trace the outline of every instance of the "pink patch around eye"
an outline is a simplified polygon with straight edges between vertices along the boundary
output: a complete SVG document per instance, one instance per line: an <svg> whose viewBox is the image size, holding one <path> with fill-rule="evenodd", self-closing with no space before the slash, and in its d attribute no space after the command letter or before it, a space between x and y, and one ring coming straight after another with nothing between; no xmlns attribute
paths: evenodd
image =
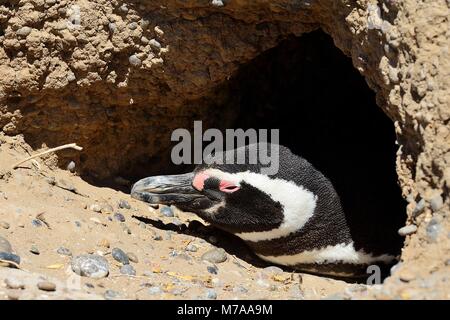
<svg viewBox="0 0 450 320"><path fill-rule="evenodd" d="M204 182L210 177L204 173L201 172L195 175L192 183L193 187L199 191L202 191L204 187Z"/></svg>
<svg viewBox="0 0 450 320"><path fill-rule="evenodd" d="M219 186L220 191L227 193L232 193L240 189L240 187L231 182L226 181L222 180L221 179Z"/></svg>

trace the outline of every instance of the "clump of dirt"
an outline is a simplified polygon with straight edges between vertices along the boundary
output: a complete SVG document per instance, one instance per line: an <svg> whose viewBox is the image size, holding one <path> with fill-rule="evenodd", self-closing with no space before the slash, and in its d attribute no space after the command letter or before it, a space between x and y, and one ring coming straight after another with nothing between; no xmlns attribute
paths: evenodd
<svg viewBox="0 0 450 320"><path fill-rule="evenodd" d="M25 155L21 149L31 150L74 142L84 147L84 152L64 151L52 162L64 167L73 160L79 174L100 180L121 175L127 177L148 175L163 170L169 161L170 133L177 127L191 127L193 119L203 119L205 126L226 126L233 121L233 108L221 109L228 98L221 89L241 66L291 35L296 36L320 28L332 37L336 46L352 59L353 64L376 94L377 103L394 123L398 146L396 168L403 195L407 202L408 228L402 262L380 290L380 296L395 297L400 289L405 292L401 297L449 296L441 286L448 272L449 243L448 229L450 175L449 122L450 70L448 19L450 11L448 1L441 0L423 3L412 0L392 1L287 1L283 0L250 2L234 1L154 1L147 3L113 0L54 1L32 0L28 1L9 1L0 5L0 129L13 138L2 145L1 170L7 170L11 160ZM30 215L38 214L39 205L48 210L47 219L55 225L57 204L41 191L50 189L63 198L70 192L73 198L84 197L59 187L46 184L40 168L15 171L9 179L1 181L2 192L14 194L6 202L10 204L1 208L6 221L25 203L24 194L29 196ZM64 177L92 197L113 197L116 191L91 187L74 175L51 168L52 175ZM102 225L88 219L86 232L80 232L87 238L95 235L92 231ZM31 234L17 229L18 248ZM66 219L68 212L60 212L59 219ZM62 202L71 210L70 204L79 200Z"/></svg>

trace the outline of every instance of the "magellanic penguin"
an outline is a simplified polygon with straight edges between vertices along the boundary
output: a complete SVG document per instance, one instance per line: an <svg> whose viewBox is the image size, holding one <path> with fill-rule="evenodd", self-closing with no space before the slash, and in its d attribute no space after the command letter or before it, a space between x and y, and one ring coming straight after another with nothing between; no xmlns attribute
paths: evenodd
<svg viewBox="0 0 450 320"><path fill-rule="evenodd" d="M267 262L291 267L301 271L343 277L357 277L367 275L366 270L369 265L388 265L396 259L395 253L374 246L374 250L363 246L368 243L356 243L353 236L359 230L351 230L341 205L339 197L330 181L306 160L294 154L288 148L279 145L279 169L277 173L270 176L261 173L261 164L206 164L198 165L194 172L180 175L158 176L145 178L134 184L131 193L132 197L149 203L158 204L174 205L181 210L195 213L210 224L235 235L244 240L256 255ZM247 161L251 150L260 148L259 143L244 147ZM214 159L222 158L216 154ZM266 146L265 150L271 149Z"/></svg>

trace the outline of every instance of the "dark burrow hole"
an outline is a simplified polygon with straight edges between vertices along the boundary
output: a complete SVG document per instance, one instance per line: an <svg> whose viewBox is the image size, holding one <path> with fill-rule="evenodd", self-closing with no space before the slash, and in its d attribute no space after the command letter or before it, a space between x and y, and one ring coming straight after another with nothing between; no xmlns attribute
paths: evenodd
<svg viewBox="0 0 450 320"><path fill-rule="evenodd" d="M278 128L280 132L280 143L288 147L295 153L305 158L330 179L339 194L350 225L358 230L361 235L356 241L372 241L382 248L396 248L399 254L404 241L398 236L397 231L404 224L406 217L405 203L401 195L395 168L395 162L397 146L393 123L376 104L374 92L370 89L364 79L353 66L350 59L334 46L332 39L322 31L315 31L298 38L294 37L284 40L276 47L265 52L241 68L221 90L226 93L227 97L220 108L236 110L234 128ZM167 168L172 172L177 169ZM217 128L223 127L218 123Z"/></svg>

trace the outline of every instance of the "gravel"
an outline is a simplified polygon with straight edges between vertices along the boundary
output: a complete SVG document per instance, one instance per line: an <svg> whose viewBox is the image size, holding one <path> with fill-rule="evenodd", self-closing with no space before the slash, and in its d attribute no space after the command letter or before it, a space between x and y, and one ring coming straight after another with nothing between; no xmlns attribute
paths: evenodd
<svg viewBox="0 0 450 320"><path fill-rule="evenodd" d="M131 262L137 263L139 262L138 258L135 254L131 252L128 252L126 253L128 257Z"/></svg>
<svg viewBox="0 0 450 320"><path fill-rule="evenodd" d="M109 265L106 259L100 255L92 254L87 254L85 255L81 255L76 257L72 259L71 267L74 272L79 275L94 278L101 278L106 277L109 273Z"/></svg>
<svg viewBox="0 0 450 320"><path fill-rule="evenodd" d="M75 171L76 165L74 161L70 161L67 166L67 168L66 166L67 170L73 173Z"/></svg>
<svg viewBox="0 0 450 320"><path fill-rule="evenodd" d="M131 206L126 200L120 199L118 203L118 207L121 209L131 209Z"/></svg>
<svg viewBox="0 0 450 320"><path fill-rule="evenodd" d="M152 287L151 286L148 290L148 293L151 295L155 295L160 294L164 291L160 290L162 289L156 286Z"/></svg>
<svg viewBox="0 0 450 320"><path fill-rule="evenodd" d="M10 224L9 223L4 221L0 221L0 227L5 228L3 229L8 229L10 228Z"/></svg>
<svg viewBox="0 0 450 320"><path fill-rule="evenodd" d="M57 251L58 254L66 256L72 256L72 252L68 249L69 248L63 247L62 246L58 248Z"/></svg>
<svg viewBox="0 0 450 320"><path fill-rule="evenodd" d="M40 290L47 291L51 292L56 290L56 284L52 283L54 282L46 281L42 281L38 283L37 286Z"/></svg>
<svg viewBox="0 0 450 320"><path fill-rule="evenodd" d="M115 219L120 222L125 222L126 219L125 218L123 214L119 213L115 213L114 216Z"/></svg>
<svg viewBox="0 0 450 320"><path fill-rule="evenodd" d="M166 217L174 217L174 213L172 209L172 208L165 206L161 208L160 211L161 214Z"/></svg>
<svg viewBox="0 0 450 320"><path fill-rule="evenodd" d="M208 251L202 255L201 259L213 263L221 263L226 261L227 259L227 255L224 249L220 248L216 249L213 249Z"/></svg>
<svg viewBox="0 0 450 320"><path fill-rule="evenodd" d="M39 249L36 245L32 245L30 249L30 252L36 255L39 255L40 254L40 250Z"/></svg>
<svg viewBox="0 0 450 320"><path fill-rule="evenodd" d="M14 277L9 277L4 280L5 285L10 289L23 289L25 288L25 284L19 279Z"/></svg>
<svg viewBox="0 0 450 320"><path fill-rule="evenodd" d="M137 67L141 66L142 62L141 59L140 59L135 55L131 55L129 58L129 63L133 66Z"/></svg>
<svg viewBox="0 0 450 320"><path fill-rule="evenodd" d="M25 27L22 27L16 31L16 34L20 36L25 37L29 35L31 32L32 30L33 29L27 26L23 26Z"/></svg>
<svg viewBox="0 0 450 320"><path fill-rule="evenodd" d="M42 227L42 225L43 225L41 221L37 219L33 219L32 221L32 225L35 227Z"/></svg>
<svg viewBox="0 0 450 320"><path fill-rule="evenodd" d="M412 224L403 227L398 230L398 234L401 236L406 236L415 233L417 230L417 226Z"/></svg>
<svg viewBox="0 0 450 320"><path fill-rule="evenodd" d="M120 273L122 274L129 275L134 275L132 276L136 275L136 271L135 271L134 267L128 264L127 265L123 265L120 269Z"/></svg>
<svg viewBox="0 0 450 320"><path fill-rule="evenodd" d="M426 228L426 231L428 239L432 242L436 242L437 239L441 228L441 226L439 222L436 218L432 218L434 219L431 219Z"/></svg>
<svg viewBox="0 0 450 320"><path fill-rule="evenodd" d="M104 294L104 298L107 300L111 300L115 299L120 296L119 292L112 290L106 290Z"/></svg>
<svg viewBox="0 0 450 320"><path fill-rule="evenodd" d="M191 252L197 252L198 250L197 246L193 244L188 244L190 245L186 246L185 250Z"/></svg>
<svg viewBox="0 0 450 320"><path fill-rule="evenodd" d="M430 200L430 205L431 207L434 212L438 211L439 209L443 207L443 199L441 195L437 195Z"/></svg>
<svg viewBox="0 0 450 320"><path fill-rule="evenodd" d="M208 289L205 294L205 297L208 299L213 300L217 299L217 295L216 291L212 289Z"/></svg>
<svg viewBox="0 0 450 320"><path fill-rule="evenodd" d="M129 262L129 258L126 253L122 250L118 248L113 248L112 251L112 255L115 260L123 264L123 265L127 265L131 262Z"/></svg>
<svg viewBox="0 0 450 320"><path fill-rule="evenodd" d="M217 266L207 266L207 271L212 274L216 275L218 272L218 270Z"/></svg>

